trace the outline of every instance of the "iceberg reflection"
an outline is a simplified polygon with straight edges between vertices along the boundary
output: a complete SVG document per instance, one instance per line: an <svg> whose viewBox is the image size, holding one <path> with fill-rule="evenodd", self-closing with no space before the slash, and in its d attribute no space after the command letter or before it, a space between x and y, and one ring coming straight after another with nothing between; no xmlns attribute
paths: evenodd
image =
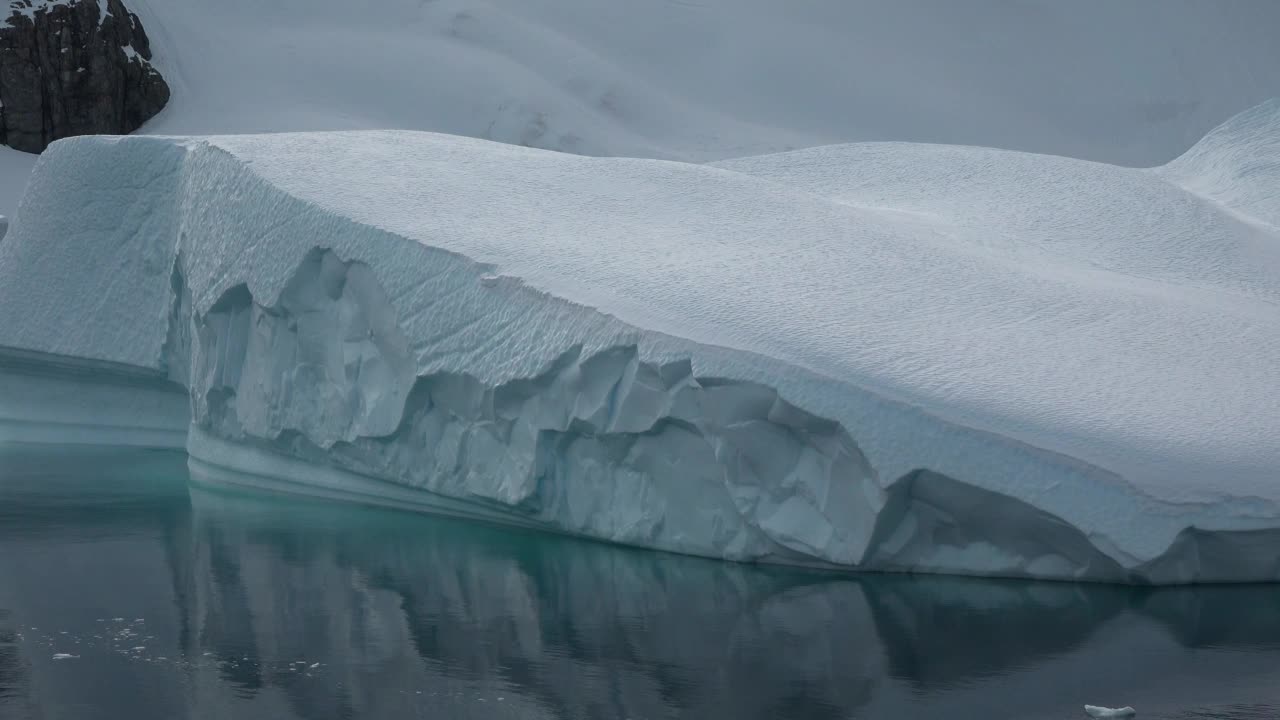
<svg viewBox="0 0 1280 720"><path fill-rule="evenodd" d="M59 717L90 706L105 716L262 719L361 718L909 718L1006 717L1011 706L1025 718L1074 717L1084 702L1134 706L1146 717L1269 717L1280 681L1280 597L1268 586L1139 588L904 575L843 575L702 560L429 516L191 487L181 454L9 447L0 456L0 712ZM78 659L54 663L51 655L67 650Z"/></svg>

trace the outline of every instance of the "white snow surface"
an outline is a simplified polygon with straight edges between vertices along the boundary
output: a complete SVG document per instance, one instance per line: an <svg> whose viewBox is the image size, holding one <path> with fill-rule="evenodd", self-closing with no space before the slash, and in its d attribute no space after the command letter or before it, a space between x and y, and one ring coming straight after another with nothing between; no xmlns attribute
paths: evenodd
<svg viewBox="0 0 1280 720"><path fill-rule="evenodd" d="M1227 117L1280 93L1280 5L1271 0L1073 0L799 0L649 0L381 0L356 4L348 0L133 0L126 5L144 22L159 68L173 89L171 104L141 132L181 135L393 128L445 132L580 154L704 161L841 142L890 140L984 145L1134 165L1166 163ZM11 214L19 197L3 188L24 183L31 165L0 157L0 213Z"/></svg>
<svg viewBox="0 0 1280 720"><path fill-rule="evenodd" d="M194 429L188 449L201 462L338 493L345 471L370 495L369 477L521 522L634 544L722 557L894 569L1154 582L1275 579L1280 522L1280 236L1275 226L1280 103L1270 102L1228 122L1176 162L1154 171L978 147L881 143L832 146L708 165L578 156L444 135L398 131L173 138L84 138L58 142L43 157L0 255L0 345L158 370L191 387Z"/></svg>

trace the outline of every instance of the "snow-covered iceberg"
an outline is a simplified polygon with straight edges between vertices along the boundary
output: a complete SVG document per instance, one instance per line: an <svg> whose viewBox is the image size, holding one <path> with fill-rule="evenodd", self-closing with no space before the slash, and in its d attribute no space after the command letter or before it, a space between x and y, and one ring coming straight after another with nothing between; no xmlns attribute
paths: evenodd
<svg viewBox="0 0 1280 720"><path fill-rule="evenodd" d="M0 253L0 346L128 369L190 389L189 453L196 478L483 517L659 549L733 559L864 568L1160 583L1280 579L1280 232L1275 225L1280 176L1280 102L1234 118L1169 167L1146 170L984 148L886 143L834 146L707 165L567 155L431 133L371 132L189 138L81 138L56 143L41 160Z"/></svg>

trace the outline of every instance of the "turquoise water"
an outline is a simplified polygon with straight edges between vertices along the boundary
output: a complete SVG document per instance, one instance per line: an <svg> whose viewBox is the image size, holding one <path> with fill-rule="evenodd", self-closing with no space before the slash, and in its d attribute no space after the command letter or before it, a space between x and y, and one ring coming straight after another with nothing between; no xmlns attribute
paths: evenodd
<svg viewBox="0 0 1280 720"><path fill-rule="evenodd" d="M736 720L746 718L1083 718L1082 704L1134 705L1142 718L1280 718L1280 589L1268 586L1152 590L932 577L834 575L733 565L406 514L188 487L184 457L175 453L0 446L0 718L308 719L313 718L556 718Z"/></svg>

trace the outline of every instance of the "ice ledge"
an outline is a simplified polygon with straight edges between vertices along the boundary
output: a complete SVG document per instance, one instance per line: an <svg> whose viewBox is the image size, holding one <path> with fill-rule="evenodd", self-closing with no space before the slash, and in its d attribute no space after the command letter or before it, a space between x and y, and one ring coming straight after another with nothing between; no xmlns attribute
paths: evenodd
<svg viewBox="0 0 1280 720"><path fill-rule="evenodd" d="M854 565L833 562L765 542L739 547L736 552L686 541L676 547L660 534L641 537L629 532L601 532L599 528L568 527L556 516L466 493L457 497L299 458L259 446L228 442L193 426L187 442L192 480L198 484L312 497L456 517L589 537L616 543L731 560L890 572L914 572L1154 585L1280 581L1280 529L1215 532L1186 528L1167 551L1153 560L1126 568L1096 547L1083 534L1060 519L1021 502L927 471L914 472L889 486L886 509L874 522L864 561ZM688 502L705 502L707 498L690 496Z"/></svg>
<svg viewBox="0 0 1280 720"><path fill-rule="evenodd" d="M169 382L158 373L135 367L0 348L0 442L103 445L180 449L185 447L190 415L188 396L182 386Z"/></svg>

